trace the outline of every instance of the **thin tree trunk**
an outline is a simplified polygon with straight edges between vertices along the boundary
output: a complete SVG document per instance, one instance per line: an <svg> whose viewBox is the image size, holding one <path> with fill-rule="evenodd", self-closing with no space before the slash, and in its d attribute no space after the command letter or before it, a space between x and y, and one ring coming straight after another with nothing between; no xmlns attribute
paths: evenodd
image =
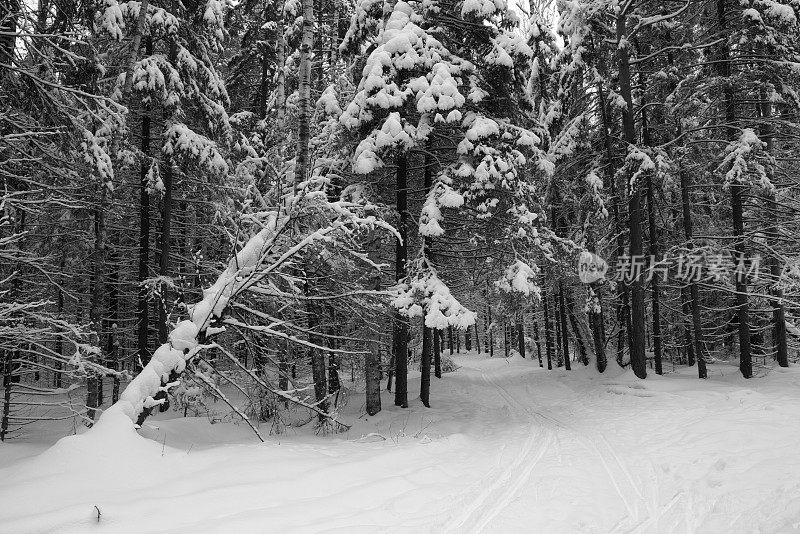
<svg viewBox="0 0 800 534"><path fill-rule="evenodd" d="M488 340L488 347L487 352L489 352L490 357L493 357L494 349L493 327L492 322L491 307L491 303L489 300L489 283L487 279L486 284L487 315L487 323L486 327L487 331L485 334Z"/></svg>
<svg viewBox="0 0 800 534"><path fill-rule="evenodd" d="M310 135L310 128L309 124L311 113L311 88L312 52L314 37L314 0L302 0L303 17L302 24L302 38L301 42L298 75L298 151L297 149L294 183L295 189L298 184L306 179L309 171L309 156L308 151Z"/></svg>
<svg viewBox="0 0 800 534"><path fill-rule="evenodd" d="M662 369L662 358L660 312L660 300L659 277L658 272L654 269L651 281L653 336L653 342L655 373L659 375L663 374ZM653 172L649 170L646 175L648 218L649 244L649 253L653 262L659 261L658 235L656 227L655 214L655 202ZM646 110L642 109L642 123L643 139L646 146L652 146L647 120Z"/></svg>
<svg viewBox="0 0 800 534"><path fill-rule="evenodd" d="M451 357L454 353L453 329L453 327L452 326L448 326L447 332L448 334L448 347Z"/></svg>
<svg viewBox="0 0 800 534"><path fill-rule="evenodd" d="M750 345L749 309L747 281L746 277L743 273L737 275L735 280L739 338L740 346L740 370L744 378L752 378L752 363ZM743 195L745 186L738 180L730 184L733 227L735 258L736 265L746 265L744 236ZM734 141L737 137L734 89L730 79L731 69L729 49L723 44L720 48L722 58L718 66L721 76L725 80L724 97L726 130L728 141ZM717 0L717 6L718 24L722 35L727 37L726 0Z"/></svg>
<svg viewBox="0 0 800 534"><path fill-rule="evenodd" d="M620 211L620 205L622 204L625 191L624 188L617 193L616 178L614 170L615 166L615 159L613 154L612 139L610 132L611 122L608 116L606 99L602 84L598 83L597 88L601 114L601 120L603 125L604 141L607 162L605 174L610 185L611 196L614 200L612 204L612 213L615 223L617 236L614 263L619 265L619 259L623 256L625 247L622 217ZM617 311L618 333L616 347L616 360L619 366L623 365L624 342L627 336L630 317L628 305L628 287L620 282L617 286Z"/></svg>
<svg viewBox="0 0 800 534"><path fill-rule="evenodd" d="M780 257L776 254L772 254L770 258L770 271L773 286L769 289L773 297L771 301L773 320L773 331L772 336L773 346L779 366L788 368L788 357L785 315L783 300L783 291L776 285L779 281L782 269ZM762 130L762 137L765 141L766 145L765 149L767 154L771 155L773 151L774 139L774 131L770 121L772 117L772 105L766 94L762 94L761 116L764 123ZM766 235L776 240L779 238L778 204L773 190L766 194L766 201L768 214L769 226L766 231ZM774 175L774 166L769 162L766 166L767 178L772 182Z"/></svg>
<svg viewBox="0 0 800 534"><path fill-rule="evenodd" d="M553 351L552 334L553 331L551 326L549 304L547 296L547 291L542 293L542 300L544 312L545 332L545 337L547 361L548 370L552 370Z"/></svg>
<svg viewBox="0 0 800 534"><path fill-rule="evenodd" d="M372 416L381 411L380 380L380 355L376 347L367 353L365 359L366 400L366 411L368 415Z"/></svg>
<svg viewBox="0 0 800 534"><path fill-rule="evenodd" d="M569 341L566 315L567 317L564 293L563 282L559 282L559 298L560 320L561 337L562 341L563 349L564 362L566 370L571 370L570 354L569 349ZM579 335L576 331L575 336Z"/></svg>
<svg viewBox="0 0 800 534"><path fill-rule="evenodd" d="M308 318L309 342L317 346L315 347L309 347L309 357L311 365L315 396L316 403L322 412L327 412L328 408L327 393L325 356L322 350L318 348L321 344L317 330L319 326L318 315L318 311L314 305L314 301L310 299L305 300L306 313ZM312 295L313 291L308 282L308 274L307 276L306 283L304 288L306 296ZM322 422L326 419L319 413L319 421Z"/></svg>
<svg viewBox="0 0 800 534"><path fill-rule="evenodd" d="M406 154L398 154L397 159L396 184L396 200L399 219L397 230L400 238L396 241L395 258L395 278L397 282L405 280L407 273L407 233L408 219L407 196L408 189L407 181L408 177L407 158ZM395 405L405 408L408 408L407 379L407 360L408 322L399 312L395 310L394 323L394 350L396 379L395 392Z"/></svg>
<svg viewBox="0 0 800 534"><path fill-rule="evenodd" d="M149 114L150 108L148 103L142 103L141 142L142 159L140 169L140 225L138 271L138 281L140 285L138 290L137 305L138 337L138 357L139 363L142 367L146 366L150 359L150 354L148 345L149 329L149 314L148 291L143 282L150 277L148 268L150 229L148 183L148 173L150 166L150 150L151 122ZM153 49L152 39L147 37L145 47L146 56L152 55Z"/></svg>
<svg viewBox="0 0 800 534"><path fill-rule="evenodd" d="M636 376L643 379L647 376L645 349L645 307L643 287L641 277L637 277L630 283L631 305L630 315L632 329L629 337L631 366ZM636 141L628 48L627 46L618 46L618 53L620 93L626 104L622 114L624 136L626 143L630 146L634 145ZM641 202L641 189L638 184L632 184L630 188L629 203L629 252L632 259L642 257ZM619 14L616 21L617 38L620 43L627 39L626 20L626 13Z"/></svg>
<svg viewBox="0 0 800 534"><path fill-rule="evenodd" d="M109 259L109 263L111 270L108 283L109 305L109 317L107 329L107 347L108 365L117 371L121 371L120 345L120 341L118 337L119 329L119 291L118 287L119 281L119 268L117 255L112 252ZM119 399L120 379L118 375L113 375L112 398L111 402L114 403Z"/></svg>
<svg viewBox="0 0 800 534"><path fill-rule="evenodd" d="M425 320L423 316L422 323L422 328L423 334L421 359L420 368L421 373L420 390L420 399L425 407L430 407L430 379L431 359L433 348L433 342L432 337L435 331L431 328L425 326Z"/></svg>
<svg viewBox="0 0 800 534"><path fill-rule="evenodd" d="M540 367L543 367L542 355L540 341L538 330L538 322L536 318L536 312L534 308L533 315L533 321L532 325L533 337L537 352L537 356Z"/></svg>
<svg viewBox="0 0 800 534"><path fill-rule="evenodd" d="M93 286L90 307L90 319L92 323L94 332L94 346L101 347L103 325L101 309L105 290L104 270L105 262L105 222L104 213L106 201L107 187L105 183L100 183L98 204L94 211L94 225L95 235L92 280ZM98 375L94 372L90 372L87 382L87 397L86 404L88 408L87 417L93 421L96 413L95 408L99 407L103 402L101 389L102 375ZM101 355L96 363L103 364L103 359Z"/></svg>
<svg viewBox="0 0 800 534"><path fill-rule="evenodd" d="M518 349L520 354L522 358L526 358L525 341L524 316L520 311L516 326L518 342Z"/></svg>
<svg viewBox="0 0 800 534"><path fill-rule="evenodd" d="M692 327L692 333L686 328L688 362L690 366L694 364L695 357L698 365L698 375L701 380L707 378L707 369L704 354L704 339L700 312L699 291L697 283L692 281L688 287L690 300L682 299L686 306L690 307ZM693 223L690 200L691 178L681 164L679 168L679 175L681 191L682 214L685 240L690 254L693 247ZM679 122L677 132L677 139L682 140L682 128ZM678 146L683 145L680 140ZM687 290L682 289L682 293Z"/></svg>

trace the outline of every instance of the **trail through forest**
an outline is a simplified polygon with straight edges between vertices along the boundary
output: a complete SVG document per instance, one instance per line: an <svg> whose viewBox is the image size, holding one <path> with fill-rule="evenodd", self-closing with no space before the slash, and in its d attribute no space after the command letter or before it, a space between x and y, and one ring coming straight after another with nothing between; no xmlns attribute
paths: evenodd
<svg viewBox="0 0 800 534"><path fill-rule="evenodd" d="M342 414L356 423L347 433L331 438L300 428L258 443L243 425L168 414L173 419L153 419L137 438L124 429L104 428L101 435L67 437L43 453L19 460L41 449L41 443L20 443L0 445L0 532L341 532L800 532L800 460L794 452L800 437L800 370L795 366L773 370L765 377L745 382L734 366L714 365L709 381L697 382L690 369L642 382L618 368L602 376L582 366L572 372L543 370L534 362L520 358L491 358L470 354L454 358L460 368L434 383L430 411L415 400L408 410L391 407L368 419L354 395ZM384 407L392 403L385 393Z"/></svg>

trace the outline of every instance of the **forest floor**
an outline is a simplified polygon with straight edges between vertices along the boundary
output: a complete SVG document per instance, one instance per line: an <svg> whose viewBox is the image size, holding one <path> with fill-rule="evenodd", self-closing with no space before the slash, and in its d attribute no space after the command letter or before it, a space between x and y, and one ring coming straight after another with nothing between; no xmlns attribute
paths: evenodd
<svg viewBox="0 0 800 534"><path fill-rule="evenodd" d="M532 360L496 358L468 354L454 357L460 369L432 382L432 409L423 408L416 398L407 411L393 406L389 392L383 395L384 410L373 418L363 415L362 394L353 394L343 412L343 419L355 422L347 433L317 437L310 428L291 429L260 444L245 425L165 413L172 419L154 420L139 435L112 430L94 431L64 438L51 447L42 436L0 446L0 533L61 532L261 532L453 532L587 532L800 532L800 366L774 370L746 382L731 364L714 363L708 381L693 379L694 367L641 381L612 364L603 376L577 363L575 371L543 370ZM410 392L418 392L417 374L410 381Z"/></svg>

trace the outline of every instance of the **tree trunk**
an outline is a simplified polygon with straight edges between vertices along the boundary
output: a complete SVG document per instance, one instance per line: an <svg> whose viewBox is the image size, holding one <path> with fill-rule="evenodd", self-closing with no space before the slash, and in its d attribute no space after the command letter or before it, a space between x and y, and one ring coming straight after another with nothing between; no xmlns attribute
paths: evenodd
<svg viewBox="0 0 800 534"><path fill-rule="evenodd" d="M425 407L430 407L430 374L433 346L433 342L432 337L435 331L424 324L425 320L423 316L422 323L422 328L423 334L421 359L420 368L421 373L420 392L420 399Z"/></svg>
<svg viewBox="0 0 800 534"><path fill-rule="evenodd" d="M771 301L773 320L773 327L772 340L777 362L782 367L788 367L788 357L785 315L783 300L783 291L777 286L782 272L781 260L777 254L772 254L770 258L770 272L773 285L770 290L772 297ZM766 145L765 149L767 154L772 155L774 142L774 131L770 121L772 117L772 104L767 95L762 93L761 115L764 122L762 129L762 137L765 141ZM766 231L766 235L776 240L780 237L779 230L778 212L779 208L774 191L769 191L766 195L766 202L768 214L769 226ZM767 162L766 169L768 179L772 182L774 175L774 168L771 162Z"/></svg>
<svg viewBox="0 0 800 534"><path fill-rule="evenodd" d="M631 366L636 376L640 378L646 378L645 333L645 323L646 317L643 287L641 277L637 277L630 283L631 305L630 315L632 329L629 337ZM634 145L636 141L628 48L627 46L618 46L618 52L620 93L626 104L622 114L624 135L626 143L630 146ZM629 203L629 254L632 259L642 256L641 205L641 189L638 184L632 184L630 188ZM627 39L626 22L626 15L623 11L617 18L616 25L618 43Z"/></svg>
<svg viewBox="0 0 800 534"><path fill-rule="evenodd" d="M137 300L138 342L138 359L142 369L150 361L150 354L148 345L149 329L149 314L148 291L143 282L150 277L148 267L150 230L148 182L148 173L150 166L150 135L151 123L149 114L150 108L149 103L142 103L141 142L142 160L140 168L140 234L139 238L138 279L139 285ZM145 47L146 56L152 55L153 47L152 39L147 37Z"/></svg>
<svg viewBox="0 0 800 534"><path fill-rule="evenodd" d="M311 114L311 86L312 52L314 37L314 0L302 0L303 17L302 24L302 38L301 42L298 75L298 148L296 158L294 184L295 190L299 183L305 180L309 172L309 156L308 151L310 135L309 123Z"/></svg>
<svg viewBox="0 0 800 534"><path fill-rule="evenodd" d="M559 298L560 320L561 336L563 348L564 363L566 370L571 370L570 354L569 349L569 340L567 326L567 316L564 293L563 282L559 282ZM575 336L579 335L578 332L574 332Z"/></svg>
<svg viewBox="0 0 800 534"><path fill-rule="evenodd" d="M118 287L119 281L119 267L117 255L112 251L109 260L110 270L108 287L109 301L109 316L107 328L107 353L108 361L107 365L117 371L121 371L120 345L120 341L118 337L119 329L119 291ZM118 375L113 375L112 398L111 402L114 403L119 399L120 379Z"/></svg>
<svg viewBox="0 0 800 534"><path fill-rule="evenodd" d="M478 331L477 319L474 325L474 327L475 343L477 352L480 356L481 352L481 344L479 336L479 329Z"/></svg>
<svg viewBox="0 0 800 534"><path fill-rule="evenodd" d="M750 345L749 309L747 281L744 273L735 275L736 296L740 350L740 370L744 378L752 378L752 363ZM745 186L738 180L730 184L735 256L735 263L742 266L746 265L744 236L743 197ZM728 141L734 141L737 137L734 89L730 79L731 73L730 56L728 46L724 44L720 47L721 55L721 60L718 65L721 77L725 80L724 95L726 132ZM727 37L726 0L717 0L718 25L722 36Z"/></svg>
<svg viewBox="0 0 800 534"><path fill-rule="evenodd" d="M321 345L317 330L319 326L318 319L318 312L311 299L305 299L306 314L308 318L309 342L318 346L316 347L309 347L309 355L312 371L312 376L314 383L315 398L317 406L324 412L328 412L327 389L325 356L323 350L316 348ZM305 288L305 295L308 296L312 294L312 289L306 280ZM326 419L319 413L319 421L322 422Z"/></svg>
<svg viewBox="0 0 800 534"><path fill-rule="evenodd" d="M489 300L489 283L487 279L486 284L487 320L487 324L485 326L485 337L487 338L487 342L488 346L486 351L489 353L490 357L493 357L494 349L494 343L492 323L491 307L491 303Z"/></svg>
<svg viewBox="0 0 800 534"><path fill-rule="evenodd" d="M604 142L607 164L605 173L610 186L611 195L614 200L612 204L612 215L614 219L617 233L614 264L619 264L619 259L623 256L625 248L624 235L624 227L620 207L623 202L625 192L624 188L617 193L615 170L615 159L613 154L612 137L610 132L611 122L608 116L606 99L602 84L598 83L597 88L601 118L603 126ZM628 289L624 283L618 283L617 288L617 315L618 333L616 347L616 360L619 366L623 365L624 342L627 335L630 316L628 305Z"/></svg>
<svg viewBox="0 0 800 534"><path fill-rule="evenodd" d="M538 322L536 318L536 313L534 308L533 315L533 321L532 325L533 337L537 352L537 356L540 367L543 367L542 355L540 341L538 330Z"/></svg>
<svg viewBox="0 0 800 534"><path fill-rule="evenodd" d="M700 312L699 291L697 282L691 282L689 289L689 300L682 299L690 309L692 326L692 334L686 327L688 364L693 365L696 357L698 367L698 375L701 380L707 378L707 369L704 354L704 339ZM693 248L693 224L690 199L691 178L681 165L679 169L679 175L681 191L682 214L684 230L684 236L687 243L687 249L691 252ZM678 139L682 139L682 129L679 123L677 134ZM682 288L682 293L686 291Z"/></svg>
<svg viewBox="0 0 800 534"><path fill-rule="evenodd" d="M655 373L659 375L663 374L662 369L662 358L660 312L660 300L659 277L658 273L654 268L651 281L653 336L653 342ZM658 235L656 227L655 214L655 202L653 172L649 170L646 175L648 218L649 244L649 250L651 261L655 262L659 261ZM648 126L646 110L642 109L642 123L643 139L646 146L651 147L652 143Z"/></svg>
<svg viewBox="0 0 800 534"><path fill-rule="evenodd" d="M94 220L95 240L94 245L92 281L93 286L90 307L90 318L94 332L93 337L94 346L101 347L103 327L102 314L102 303L104 298L105 284L104 276L105 256L105 237L106 233L104 213L106 201L107 187L105 183L100 183L98 204L94 210ZM99 407L103 403L101 388L102 376L90 371L87 381L87 416L90 420L94 420L96 412L95 408ZM100 364L104 364L103 359L101 355L96 361Z"/></svg>
<svg viewBox="0 0 800 534"><path fill-rule="evenodd" d="M407 273L407 233L408 219L407 196L407 180L408 176L407 159L406 154L398 154L397 159L396 184L396 200L399 219L397 230L400 238L396 241L395 258L395 278L397 282L405 280ZM405 408L408 408L407 391L407 360L408 322L399 312L395 310L394 321L394 347L396 382L395 389L395 405Z"/></svg>
<svg viewBox="0 0 800 534"><path fill-rule="evenodd" d="M520 312L517 322L516 326L519 352L522 358L526 358L525 343L524 315Z"/></svg>
<svg viewBox="0 0 800 534"><path fill-rule="evenodd" d="M542 292L542 302L544 311L545 333L546 352L547 360L547 366L548 370L552 370L553 349L552 338L552 330L549 311L549 304L547 296L547 291Z"/></svg>
<svg viewBox="0 0 800 534"><path fill-rule="evenodd" d="M453 328L452 326L448 326L448 346L449 352L451 356L454 354L454 347L453 332Z"/></svg>
<svg viewBox="0 0 800 534"><path fill-rule="evenodd" d="M166 154L163 159L163 165L164 169L163 178L164 189L162 201L161 239L160 256L160 275L163 279L169 276L170 260L170 238L172 214L173 169L172 158ZM160 287L159 326L159 343L165 343L167 339L168 326L167 311L167 306L169 302L169 286L161 282ZM175 65L177 54L177 44L171 39L169 47L169 62ZM164 114L165 127L169 124L172 119L170 114Z"/></svg>
<svg viewBox="0 0 800 534"><path fill-rule="evenodd" d="M368 415L372 416L381 411L380 380L380 355L377 348L368 352L365 357L366 402L366 411Z"/></svg>
<svg viewBox="0 0 800 534"><path fill-rule="evenodd" d="M509 338L508 325L504 319L503 324L503 337L504 355L505 359L509 357Z"/></svg>

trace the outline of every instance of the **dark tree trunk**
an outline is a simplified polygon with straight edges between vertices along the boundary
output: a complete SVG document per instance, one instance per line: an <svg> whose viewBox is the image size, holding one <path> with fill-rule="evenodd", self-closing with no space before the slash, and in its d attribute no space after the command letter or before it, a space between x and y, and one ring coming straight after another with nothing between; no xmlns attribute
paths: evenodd
<svg viewBox="0 0 800 534"><path fill-rule="evenodd" d="M524 316L524 315L520 312L517 322L516 326L518 342L518 349L520 354L522 358L526 358L525 343Z"/></svg>
<svg viewBox="0 0 800 534"><path fill-rule="evenodd" d="M2 366L3 364L3 398L2 417L0 420L0 442L5 441L9 426L11 398L13 379L13 372L14 364L13 351L7 350L0 353L3 357Z"/></svg>
<svg viewBox="0 0 800 534"><path fill-rule="evenodd" d="M366 410L368 415L372 416L381 411L380 380L380 354L376 348L368 352L365 357L366 397Z"/></svg>
<svg viewBox="0 0 800 534"><path fill-rule="evenodd" d="M107 353L108 361L107 365L117 371L121 370L120 340L118 339L119 305L119 292L118 288L119 280L119 268L117 255L112 252L109 263L111 268L108 284L109 304L109 318L107 328ZM118 375L113 375L112 398L111 402L114 403L119 399L120 380Z"/></svg>
<svg viewBox="0 0 800 534"><path fill-rule="evenodd" d="M317 332L319 326L318 321L318 312L311 299L305 299L305 305L308 321L309 337L308 341L317 347L309 347L309 357L311 365L314 384L315 399L318 407L324 412L328 412L327 388L325 356L323 351L318 348L321 344L320 337ZM305 287L305 293L307 297L312 294L312 290L307 281ZM323 422L326 418L320 414L319 421Z"/></svg>
<svg viewBox="0 0 800 534"><path fill-rule="evenodd" d="M442 378L441 363L442 346L441 339L441 331L436 328L433 332L433 344L434 360L435 376L438 378Z"/></svg>
<svg viewBox="0 0 800 534"><path fill-rule="evenodd" d="M783 300L783 292L777 285L782 271L781 260L777 254L771 254L769 265L773 285L770 290L772 297L771 301L773 320L773 330L772 335L773 347L779 367L788 367L788 357L785 315ZM761 113L764 124L762 128L762 137L765 141L766 145L765 149L767 154L772 154L774 142L774 131L770 121L772 117L772 104L767 95L762 93ZM778 214L779 207L774 192L768 192L766 197L769 225L766 235L776 240L779 238L778 225L779 227ZM766 166L768 179L772 182L774 175L774 166L769 162Z"/></svg>
<svg viewBox="0 0 800 534"><path fill-rule="evenodd" d="M434 377L441 379L442 377L442 372L441 357L442 353L440 344L437 340L439 337L435 329L433 332L433 341L434 373Z"/></svg>
<svg viewBox="0 0 800 534"><path fill-rule="evenodd" d="M645 325L646 315L643 286L641 277L637 277L630 284L631 305L630 316L632 330L629 336L631 366L636 376L640 378L646 378L645 333ZM621 45L618 49L620 93L626 104L622 114L623 122L624 137L627 144L633 146L636 141L633 104L631 90L631 82L628 47ZM637 184L632 184L629 197L629 253L632 258L641 257L643 251L641 221L641 187ZM616 25L618 42L627 39L626 20L626 13L621 13L617 18Z"/></svg>
<svg viewBox="0 0 800 534"><path fill-rule="evenodd" d="M148 345L149 329L149 316L148 290L142 283L149 278L149 271L148 267L149 257L150 224L149 211L148 174L150 163L150 151L151 123L149 114L150 110L149 104L143 102L142 107L141 132L141 144L142 158L140 170L140 229L138 259L138 281L140 285L138 290L137 305L138 355L139 365L146 366L150 359L150 354ZM146 56L152 55L153 47L152 39L147 37L145 47Z"/></svg>
<svg viewBox="0 0 800 534"><path fill-rule="evenodd" d="M552 329L550 319L549 303L546 290L542 294L542 301L544 313L544 326L546 350L547 362L548 371L552 369L553 350L552 335Z"/></svg>
<svg viewBox="0 0 800 534"><path fill-rule="evenodd" d="M465 350L468 352L472 350L472 342L469 327L467 327L464 334Z"/></svg>
<svg viewBox="0 0 800 534"><path fill-rule="evenodd" d="M491 307L491 303L489 299L489 283L487 279L486 284L486 291L487 313L487 322L485 325L485 335L487 342L488 346L486 350L489 353L490 357L493 357L494 351L494 343L492 323Z"/></svg>
<svg viewBox="0 0 800 534"><path fill-rule="evenodd" d="M407 180L408 176L407 157L404 153L397 156L396 187L396 200L399 219L397 230L400 238L396 241L395 270L395 278L398 282L405 279L407 275L407 234L408 218L407 195ZM394 350L396 379L395 390L395 404L404 408L408 407L407 379L407 361L408 322L399 312L395 312L394 323Z"/></svg>
<svg viewBox="0 0 800 534"><path fill-rule="evenodd" d="M453 328L452 326L448 326L448 346L449 352L451 356L454 354L454 347L453 332Z"/></svg>
<svg viewBox="0 0 800 534"><path fill-rule="evenodd" d="M737 311L740 348L740 370L744 378L752 378L752 363L750 345L749 309L747 281L745 274L741 273L735 277ZM738 180L730 184L735 257L736 266L743 266L747 265L744 235L743 197L745 186ZM724 92L725 118L727 137L728 141L734 141L737 137L734 89L730 78L731 74L730 54L726 44L720 46L721 60L718 65L721 76L724 80ZM727 38L726 0L717 0L718 25L722 36Z"/></svg>
<svg viewBox="0 0 800 534"><path fill-rule="evenodd" d="M422 322L423 336L422 345L421 366L420 399L425 407L430 407L430 374L433 346L433 329L424 325L424 316Z"/></svg>
<svg viewBox="0 0 800 534"><path fill-rule="evenodd" d="M566 370L571 370L570 354L569 349L569 339L567 327L567 316L564 293L563 282L559 282L559 298L560 320L560 328L563 351L564 362ZM577 332L574 333L577 337Z"/></svg>
<svg viewBox="0 0 800 534"><path fill-rule="evenodd" d="M564 297L566 304L566 308L570 325L573 331L575 340L580 356L580 360L585 366L589 366L588 352L581 328L577 317L574 310L574 301L571 291L564 291Z"/></svg>
<svg viewBox="0 0 800 534"><path fill-rule="evenodd" d="M532 326L533 336L534 342L536 346L537 356L540 367L543 367L542 353L541 348L539 335L538 330L538 322L536 318L536 313L534 308L533 315L533 321Z"/></svg>
<svg viewBox="0 0 800 534"><path fill-rule="evenodd" d="M92 278L92 293L90 307L90 318L94 332L93 341L95 346L102 347L102 335L103 331L102 310L105 288L104 272L105 260L105 237L106 233L104 213L107 188L105 183L100 183L98 204L94 210L94 227L95 235ZM91 371L87 379L87 416L90 420L94 420L96 409L103 403L102 386L103 375ZM101 354L96 360L101 366L105 363Z"/></svg>
<svg viewBox="0 0 800 534"><path fill-rule="evenodd" d="M606 174L610 187L611 196L615 199L612 204L612 215L614 219L617 233L615 256L615 264L623 256L625 248L624 226L620 208L624 201L625 189L617 190L616 178L615 174L616 162L613 152L611 129L611 122L608 116L606 99L602 84L598 83L597 88L600 105L601 119L603 124L604 142L607 163L606 168ZM619 366L623 366L624 343L629 329L630 315L628 305L628 287L620 282L617 286L617 307L616 311L618 328L616 348L616 360Z"/></svg>
<svg viewBox="0 0 800 534"><path fill-rule="evenodd" d="M160 277L169 277L171 247L170 242L172 217L173 174L172 158L166 154L163 163L164 167L163 180L164 187L162 205L160 264ZM160 289L159 323L158 327L159 339L160 344L166 343L168 330L167 307L169 300L169 287L162 283ZM176 61L177 49L176 43L172 40L169 46L169 60L173 65ZM165 124L171 120L171 116L165 114Z"/></svg>
<svg viewBox="0 0 800 534"><path fill-rule="evenodd" d="M660 300L659 277L658 272L654 269L651 281L652 308L654 361L656 374L662 375L662 358L660 312ZM655 218L655 202L653 172L648 170L646 177L648 216L649 246L649 251L652 261L659 261L658 235ZM647 120L646 110L642 109L642 121L643 139L646 146L652 146Z"/></svg>
<svg viewBox="0 0 800 534"><path fill-rule="evenodd" d="M692 324L691 332L686 326L687 355L689 366L694 365L695 357L698 365L698 376L702 379L707 378L707 369L704 354L704 339L700 312L699 291L697 283L691 282L688 288L689 299L682 299L684 303L684 315L688 306ZM689 193L691 186L691 180L689 175L681 166L679 173L681 192L684 233L688 249L691 253L693 246L693 225ZM679 125L677 137L681 138L681 129ZM682 293L686 293L687 289L682 289Z"/></svg>

